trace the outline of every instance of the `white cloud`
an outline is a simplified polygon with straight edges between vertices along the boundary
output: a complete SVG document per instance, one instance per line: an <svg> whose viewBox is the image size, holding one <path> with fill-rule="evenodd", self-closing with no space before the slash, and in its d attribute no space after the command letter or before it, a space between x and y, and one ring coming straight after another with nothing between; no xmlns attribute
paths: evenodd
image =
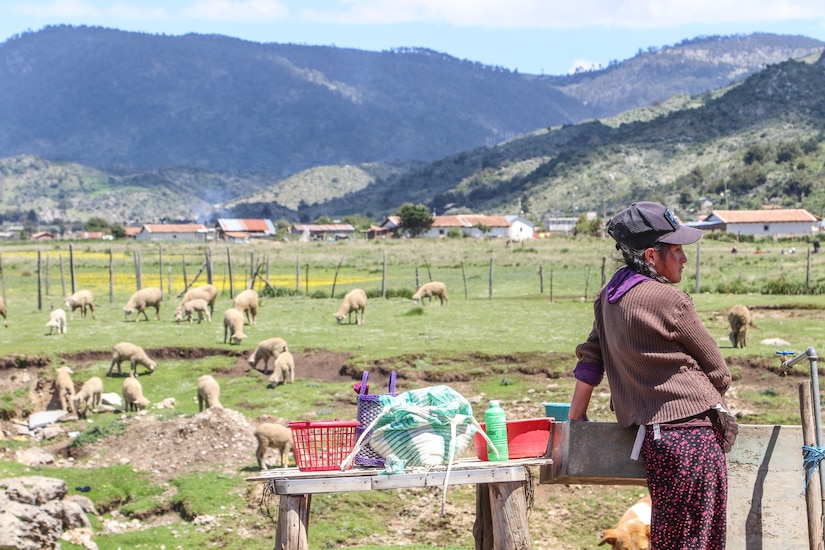
<svg viewBox="0 0 825 550"><path fill-rule="evenodd" d="M583 71L587 71L600 69L603 66L599 63L582 59L574 59L571 67L568 71L568 74L572 74Z"/></svg>
<svg viewBox="0 0 825 550"><path fill-rule="evenodd" d="M224 21L246 21L259 22L283 19L289 14L289 10L285 3L277 0L198 0L182 10L182 14L191 18Z"/></svg>
<svg viewBox="0 0 825 550"><path fill-rule="evenodd" d="M45 4L35 4L31 3L21 4L16 4L11 7L12 11L19 14L39 18L65 18L98 17L103 13L94 5L83 0L55 0Z"/></svg>

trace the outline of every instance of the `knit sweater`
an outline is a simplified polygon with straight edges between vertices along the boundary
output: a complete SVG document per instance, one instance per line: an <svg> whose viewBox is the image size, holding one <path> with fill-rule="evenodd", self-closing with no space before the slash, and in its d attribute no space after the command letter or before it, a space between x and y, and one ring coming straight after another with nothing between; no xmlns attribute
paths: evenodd
<svg viewBox="0 0 825 550"><path fill-rule="evenodd" d="M621 426L671 422L697 415L720 403L731 382L730 372L715 341L703 325L689 296L674 286L642 277L618 292L616 290L628 276L626 271L619 270L612 281L597 296L594 306L595 317L592 330L587 340L576 348L577 358L576 377L594 385L599 383L600 375L593 382L593 372L607 373L611 396L611 405Z"/></svg>

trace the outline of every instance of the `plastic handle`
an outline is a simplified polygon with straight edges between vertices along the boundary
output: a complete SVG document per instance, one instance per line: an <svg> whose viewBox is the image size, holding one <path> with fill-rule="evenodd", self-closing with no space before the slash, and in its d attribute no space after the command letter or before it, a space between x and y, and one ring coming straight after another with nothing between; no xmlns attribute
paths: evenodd
<svg viewBox="0 0 825 550"><path fill-rule="evenodd" d="M362 396L366 394L367 390L368 371L364 371L362 375L362 379L361 386L359 389L359 395Z"/></svg>
<svg viewBox="0 0 825 550"><path fill-rule="evenodd" d="M394 395L395 395L396 377L396 371L392 371L391 374L389 384L389 394Z"/></svg>

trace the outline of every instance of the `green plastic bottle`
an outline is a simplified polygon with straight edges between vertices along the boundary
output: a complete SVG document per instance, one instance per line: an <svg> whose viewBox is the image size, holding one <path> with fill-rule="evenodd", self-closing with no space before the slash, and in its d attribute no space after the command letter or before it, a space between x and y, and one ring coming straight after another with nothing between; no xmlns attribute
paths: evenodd
<svg viewBox="0 0 825 550"><path fill-rule="evenodd" d="M488 442L487 447L489 461L504 461L509 459L508 448L507 428L505 411L501 408L498 400L490 400L489 407L485 412L485 432L498 451L498 457Z"/></svg>

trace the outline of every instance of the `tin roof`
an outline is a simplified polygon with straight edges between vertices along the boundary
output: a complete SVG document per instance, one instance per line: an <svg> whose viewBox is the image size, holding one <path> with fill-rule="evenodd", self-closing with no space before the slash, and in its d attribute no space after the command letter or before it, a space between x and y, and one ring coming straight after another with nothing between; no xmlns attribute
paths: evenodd
<svg viewBox="0 0 825 550"><path fill-rule="evenodd" d="M715 210L706 218L705 222L712 222L717 220L727 224L744 223L801 223L808 222L813 223L817 221L817 217L804 209L778 209L774 210Z"/></svg>
<svg viewBox="0 0 825 550"><path fill-rule="evenodd" d="M229 219L223 218L216 221L223 232L242 232L264 234L275 234L276 230L273 224L270 220L262 219Z"/></svg>
<svg viewBox="0 0 825 550"><path fill-rule="evenodd" d="M146 224L141 227L141 232L154 233L195 233L206 229L203 224Z"/></svg>

